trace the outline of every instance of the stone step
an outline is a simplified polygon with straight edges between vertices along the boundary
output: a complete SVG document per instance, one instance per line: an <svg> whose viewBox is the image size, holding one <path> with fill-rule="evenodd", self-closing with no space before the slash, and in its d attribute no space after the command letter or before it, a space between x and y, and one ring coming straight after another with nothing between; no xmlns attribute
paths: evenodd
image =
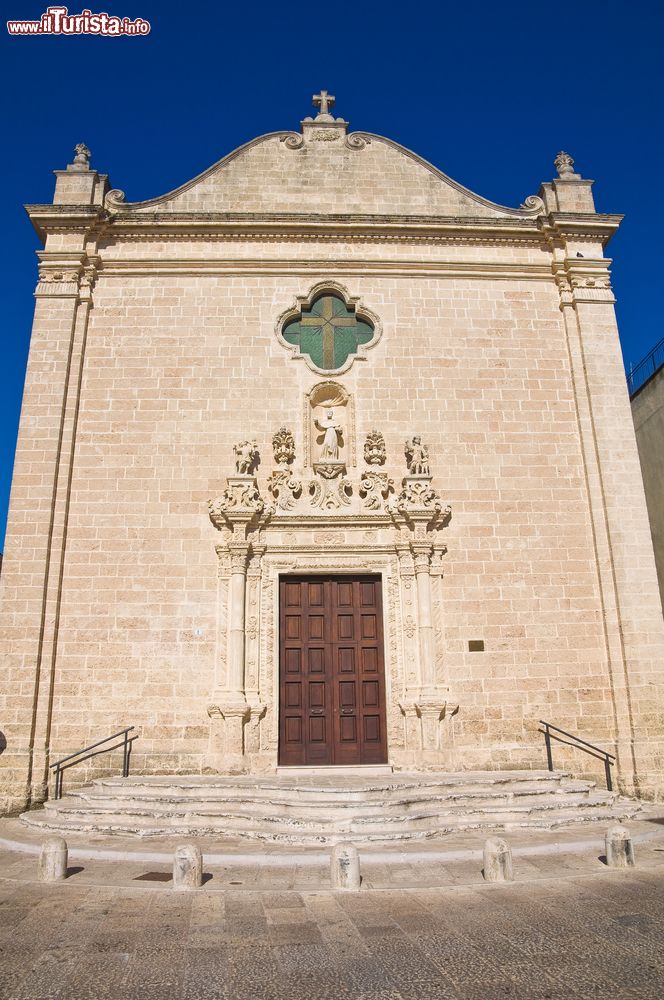
<svg viewBox="0 0 664 1000"><path fill-rule="evenodd" d="M375 776L371 767L366 775L346 774L346 769L330 768L327 776L306 777L299 768L287 768L275 773L224 775L215 774L203 775L136 775L128 777L112 776L95 779L93 783L117 787L124 787L140 784L148 787L177 786L200 788L219 786L228 787L265 787L280 788L289 787L315 791L326 789L330 791L357 790L410 786L477 784L499 785L516 782L549 783L558 784L563 780L572 778L571 772L542 770L512 771L414 772L394 772L388 775Z"/></svg>
<svg viewBox="0 0 664 1000"><path fill-rule="evenodd" d="M462 818L466 817L471 820L493 818L501 822L516 820L525 817L536 818L555 813L574 815L585 809L601 806L611 808L615 802L609 793L595 793L582 800L552 798L538 803L536 807L528 803L500 803L478 804L472 807L456 807L437 802L418 804L419 808L397 814L386 814L381 810L350 810L323 817L301 811L284 811L280 815L271 810L263 813L248 802L230 809L219 806L199 806L195 812L183 812L164 803L159 806L138 804L125 812L119 813L117 803L112 801L90 805L81 802L61 800L56 806L47 806L43 813L30 813L27 817L36 819L45 814L52 820L61 817L74 821L92 818L105 823L107 818L122 815L136 819L159 822L184 820L190 822L199 817L203 822L212 822L226 828L241 830L246 826L262 826L273 830L278 824L286 824L289 829L324 829L331 825L370 827L376 824L387 827L402 826L412 827L422 822Z"/></svg>
<svg viewBox="0 0 664 1000"><path fill-rule="evenodd" d="M404 818L425 807L434 808L438 814L474 811L494 811L506 808L533 809L559 808L562 804L582 806L590 800L612 802L613 798L610 793L593 793L590 789L584 788L577 791L549 795L532 792L491 795L483 791L473 794L437 796L404 796L388 803L336 803L336 815L351 814L359 818L370 815L379 815L385 819ZM139 815L186 815L192 813L192 799L168 796L150 798L138 797L120 800L107 796L78 794L60 800L57 809L61 814L118 812L120 806L126 812ZM260 800L220 797L213 799L200 800L195 803L195 814L208 816L238 813L259 816L264 815L267 808L272 815L294 812L302 818L324 819L330 814L327 803L296 803L281 799Z"/></svg>
<svg viewBox="0 0 664 1000"><path fill-rule="evenodd" d="M173 797L202 801L216 799L220 797L275 801L275 796L281 799L297 800L298 805L306 801L337 805L341 802L364 802L375 800L384 803L402 796L406 790L412 795L419 794L426 796L449 794L475 795L483 788L492 795L496 789L506 794L522 793L545 794L560 790L579 790L583 787L594 787L594 782L574 782L564 776L559 776L554 779L522 780L507 779L501 782L439 781L393 782L379 785L369 784L363 787L311 787L270 782L254 783L222 782L199 784L186 779L148 783L143 780L121 779L98 779L91 785L70 795L84 794L91 798L101 794L111 794L123 799Z"/></svg>
<svg viewBox="0 0 664 1000"><path fill-rule="evenodd" d="M275 774L288 777L299 776L312 777L316 779L343 776L357 776L364 779L370 776L393 774L394 768L390 763L381 765L340 765L318 766L276 766Z"/></svg>
<svg viewBox="0 0 664 1000"><path fill-rule="evenodd" d="M136 776L132 778L104 778L20 817L27 826L46 830L145 835L211 835L305 845L334 843L351 836L357 843L408 840L439 836L453 831L531 827L546 828L599 819L625 818L638 810L639 806L595 787L595 782L573 779L567 772L544 772L417 774L319 777L281 776Z"/></svg>
<svg viewBox="0 0 664 1000"><path fill-rule="evenodd" d="M72 802L83 801L93 806L97 803L109 801L123 804L124 808L163 803L181 805L183 809L200 808L207 804L252 804L256 809L297 807L298 811L307 810L324 813L331 805L341 810L377 807L387 812L406 809L418 803L435 801L459 805L480 803L508 803L517 799L536 803L550 795L585 798L595 786L590 782L576 782L554 791L546 788L476 789L443 790L419 789L400 789L381 796L377 795L330 801L329 796L314 797L302 796L296 791L292 792L275 790L258 796L245 789L229 793L227 789L209 790L198 796L183 794L181 789L164 789L158 792L126 789L121 794L109 794L109 789L101 788L84 789L72 792L62 802L61 809Z"/></svg>
<svg viewBox="0 0 664 1000"><path fill-rule="evenodd" d="M248 826L240 830L233 826L223 826L205 821L204 817L178 818L171 822L148 820L124 816L109 816L101 826L91 818L68 821L63 817L55 817L53 821L46 818L41 822L27 824L45 830L116 834L129 834L141 837L152 836L196 836L237 837L238 833L249 840L294 845L332 844L349 838L358 843L392 843L433 838L464 831L505 830L524 828L553 829L572 824L623 819L629 814L624 809L614 810L594 807L580 813L575 810L559 810L549 816L518 816L510 814L491 817L460 816L455 819L435 817L435 822L417 824L405 828L393 829L387 824L377 824L374 830L352 823L340 829L329 826L323 829L299 829L289 825L286 830L277 827L267 830Z"/></svg>

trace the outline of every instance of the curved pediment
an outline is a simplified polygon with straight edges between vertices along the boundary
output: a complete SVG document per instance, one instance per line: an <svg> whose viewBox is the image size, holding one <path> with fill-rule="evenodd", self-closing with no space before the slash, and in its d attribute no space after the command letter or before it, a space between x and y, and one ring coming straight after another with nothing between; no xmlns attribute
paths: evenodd
<svg viewBox="0 0 664 1000"><path fill-rule="evenodd" d="M497 205L466 189L416 154L390 139L367 133L346 134L345 123L317 127L317 121L304 121L302 134L279 132L263 135L240 147L182 186L157 198L137 203L127 203L121 191L107 194L106 205L111 211L158 214L183 213L277 213L481 218L532 218L544 210L540 198L528 198L523 208L514 209Z"/></svg>

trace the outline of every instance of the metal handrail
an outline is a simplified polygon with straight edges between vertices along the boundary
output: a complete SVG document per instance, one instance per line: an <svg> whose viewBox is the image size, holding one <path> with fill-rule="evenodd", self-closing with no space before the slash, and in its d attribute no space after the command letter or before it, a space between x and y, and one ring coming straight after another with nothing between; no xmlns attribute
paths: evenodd
<svg viewBox="0 0 664 1000"><path fill-rule="evenodd" d="M553 765L551 738L589 753L593 751L592 755L604 760L606 784L609 791L613 790L611 774L610 769L616 759L616 756L592 744L587 741L556 726L544 720L538 722L545 727L543 731L547 755L548 771L554 771ZM576 742L568 743L554 733L559 733Z"/></svg>
<svg viewBox="0 0 664 1000"><path fill-rule="evenodd" d="M632 367L627 375L627 381L630 398L634 396L639 389L664 365L664 337L636 366Z"/></svg>
<svg viewBox="0 0 664 1000"><path fill-rule="evenodd" d="M123 742L98 752L101 753L109 752L121 746L123 747L123 763L122 776L126 778L129 774L129 767L132 741L138 737L129 737L128 733L134 730L134 726L130 726L80 750L64 757L49 766L50 769L55 769L55 777L54 798L59 800L62 796L62 789L63 773L68 767L72 767L91 756L98 756L89 752L103 745L122 736ZM74 760L74 758L80 758L85 753L88 757Z"/></svg>

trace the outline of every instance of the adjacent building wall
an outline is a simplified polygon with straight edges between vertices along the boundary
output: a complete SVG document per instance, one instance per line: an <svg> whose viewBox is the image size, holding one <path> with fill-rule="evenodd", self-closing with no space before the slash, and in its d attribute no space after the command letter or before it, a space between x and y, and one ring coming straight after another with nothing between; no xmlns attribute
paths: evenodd
<svg viewBox="0 0 664 1000"><path fill-rule="evenodd" d="M660 368L630 399L638 449L644 484L659 584L660 596L664 605L664 366Z"/></svg>

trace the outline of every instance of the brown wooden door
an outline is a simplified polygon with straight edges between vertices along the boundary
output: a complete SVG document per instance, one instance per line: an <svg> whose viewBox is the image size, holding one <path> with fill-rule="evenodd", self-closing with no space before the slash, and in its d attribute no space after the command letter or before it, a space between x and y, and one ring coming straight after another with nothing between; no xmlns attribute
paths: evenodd
<svg viewBox="0 0 664 1000"><path fill-rule="evenodd" d="M280 730L279 763L285 765L377 764L387 762L381 587L380 577L313 576L280 578Z"/></svg>

